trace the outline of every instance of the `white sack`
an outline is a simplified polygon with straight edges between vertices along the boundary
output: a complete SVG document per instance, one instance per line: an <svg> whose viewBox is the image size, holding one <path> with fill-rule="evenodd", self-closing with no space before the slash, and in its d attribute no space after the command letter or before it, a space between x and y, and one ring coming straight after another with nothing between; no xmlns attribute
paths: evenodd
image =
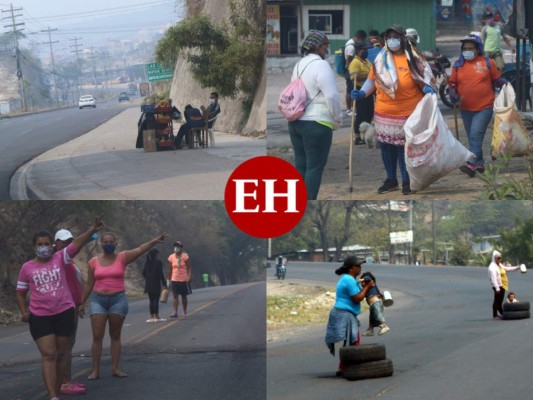
<svg viewBox="0 0 533 400"><path fill-rule="evenodd" d="M426 94L417 106L415 110L405 123L404 128L406 140L405 149L405 160L410 179L410 186L413 191L422 190L450 172L464 164L468 160L475 156L459 142L455 138L449 129L438 107L436 94Z"/></svg>

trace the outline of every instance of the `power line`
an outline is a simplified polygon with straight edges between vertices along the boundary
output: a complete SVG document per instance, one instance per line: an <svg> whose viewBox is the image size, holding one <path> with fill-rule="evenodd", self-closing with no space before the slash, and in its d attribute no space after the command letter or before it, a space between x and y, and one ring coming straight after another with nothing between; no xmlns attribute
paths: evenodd
<svg viewBox="0 0 533 400"><path fill-rule="evenodd" d="M15 15L15 12L21 11L23 8L14 9L12 3L10 6L10 10L2 10L2 12L11 13L11 16L10 16L12 23L11 25L5 25L4 28L13 28L13 32L15 43L16 58L17 70L17 76L19 83L21 103L21 109L24 109L24 111L27 111L27 104L25 99L24 86L23 76L21 67L20 62L20 53L18 41L18 34L24 29L17 29L17 26L22 26L26 23L16 23L15 18L23 16L20 14Z"/></svg>
<svg viewBox="0 0 533 400"><path fill-rule="evenodd" d="M51 32L53 31L57 31L57 29L51 29L49 26L48 29L40 31L43 32L48 32L49 37L49 41L47 42L42 43L45 44L49 44L50 46L51 59L52 63L52 68L54 84L54 88L57 105L58 109L59 107L59 100L58 95L57 84L55 66L52 43L57 43L60 41L56 41L52 42L51 37Z"/></svg>

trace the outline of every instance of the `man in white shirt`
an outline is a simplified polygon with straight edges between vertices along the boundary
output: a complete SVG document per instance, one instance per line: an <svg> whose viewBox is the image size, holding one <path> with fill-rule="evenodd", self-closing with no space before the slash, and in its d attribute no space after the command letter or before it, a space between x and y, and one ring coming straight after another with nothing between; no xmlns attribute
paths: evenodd
<svg viewBox="0 0 533 400"><path fill-rule="evenodd" d="M355 56L355 51L354 42L362 42L366 41L367 33L363 30L358 30L355 34L353 38L349 39L346 43L344 47L344 55L346 63L346 70L344 75L346 83L346 91L345 95L346 113L347 116L351 116L352 112L351 109L352 107L351 92L354 88L353 82L348 71L348 67Z"/></svg>

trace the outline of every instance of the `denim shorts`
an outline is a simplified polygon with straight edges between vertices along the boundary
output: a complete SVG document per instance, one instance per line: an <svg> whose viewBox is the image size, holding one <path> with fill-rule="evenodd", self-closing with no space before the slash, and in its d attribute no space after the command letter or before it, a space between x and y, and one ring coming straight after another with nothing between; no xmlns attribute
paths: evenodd
<svg viewBox="0 0 533 400"><path fill-rule="evenodd" d="M125 318L128 313L128 304L127 297L125 292L121 292L116 294L110 295L103 295L92 292L90 298L89 316L96 314L106 314L104 315L112 314L119 315Z"/></svg>

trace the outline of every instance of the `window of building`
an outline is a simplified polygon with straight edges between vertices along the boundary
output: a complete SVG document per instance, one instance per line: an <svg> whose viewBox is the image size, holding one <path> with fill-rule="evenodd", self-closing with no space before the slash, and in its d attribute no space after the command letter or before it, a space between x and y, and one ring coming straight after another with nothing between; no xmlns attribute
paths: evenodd
<svg viewBox="0 0 533 400"><path fill-rule="evenodd" d="M309 29L312 29L321 31L328 35L335 34L344 35L344 26L343 22L344 16L344 10L309 10L308 19Z"/></svg>

